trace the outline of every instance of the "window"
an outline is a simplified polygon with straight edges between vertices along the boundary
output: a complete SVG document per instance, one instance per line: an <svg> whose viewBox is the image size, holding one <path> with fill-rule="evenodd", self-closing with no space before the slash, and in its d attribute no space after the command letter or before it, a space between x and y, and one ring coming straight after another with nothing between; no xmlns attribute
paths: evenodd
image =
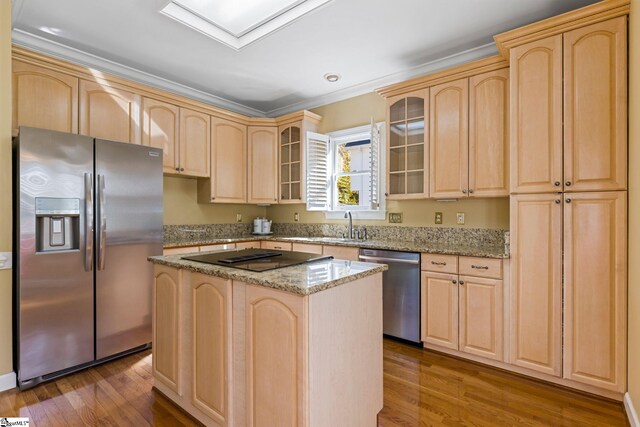
<svg viewBox="0 0 640 427"><path fill-rule="evenodd" d="M307 164L307 209L325 211L327 218L342 218L347 210L352 211L355 218L378 219L385 219L384 197L380 197L380 189L384 187L382 182L384 174L379 168L383 152L384 122L336 132L325 135L309 132L307 136L306 158Z"/></svg>

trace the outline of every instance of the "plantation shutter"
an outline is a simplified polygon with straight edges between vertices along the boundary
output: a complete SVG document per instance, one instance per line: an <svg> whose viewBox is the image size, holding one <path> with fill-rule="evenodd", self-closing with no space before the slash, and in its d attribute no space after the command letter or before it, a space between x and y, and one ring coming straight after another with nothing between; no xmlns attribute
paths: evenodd
<svg viewBox="0 0 640 427"><path fill-rule="evenodd" d="M379 208L379 169L380 153L381 131L381 124L375 124L372 119L371 127L370 164L371 171L370 188L370 206L373 211Z"/></svg>
<svg viewBox="0 0 640 427"><path fill-rule="evenodd" d="M329 210L330 198L330 187L329 183L330 179L329 170L330 160L329 156L330 150L330 141L329 136L311 132L307 132L306 143L306 207L308 211L325 211Z"/></svg>

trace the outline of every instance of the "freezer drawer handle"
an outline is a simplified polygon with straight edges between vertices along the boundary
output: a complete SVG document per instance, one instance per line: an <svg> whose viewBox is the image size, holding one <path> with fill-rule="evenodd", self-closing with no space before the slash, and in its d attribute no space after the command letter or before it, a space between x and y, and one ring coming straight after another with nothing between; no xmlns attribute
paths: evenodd
<svg viewBox="0 0 640 427"><path fill-rule="evenodd" d="M105 209L106 209L105 194L105 179L104 175L98 175L97 191L98 201L98 222L99 226L98 235L99 242L98 259L98 263L97 270L104 270L105 266L106 250L106 237L107 221Z"/></svg>
<svg viewBox="0 0 640 427"><path fill-rule="evenodd" d="M84 173L85 197L85 263L84 267L87 272L92 270L93 266L93 256L94 234L94 228L93 221L94 223L93 206L93 175L90 173Z"/></svg>
<svg viewBox="0 0 640 427"><path fill-rule="evenodd" d="M360 255L359 258L360 260L371 261L378 261L383 263L387 262L392 263L398 263L415 264L419 264L420 261L418 260L397 259L395 258L392 259L388 258L374 257L364 256Z"/></svg>

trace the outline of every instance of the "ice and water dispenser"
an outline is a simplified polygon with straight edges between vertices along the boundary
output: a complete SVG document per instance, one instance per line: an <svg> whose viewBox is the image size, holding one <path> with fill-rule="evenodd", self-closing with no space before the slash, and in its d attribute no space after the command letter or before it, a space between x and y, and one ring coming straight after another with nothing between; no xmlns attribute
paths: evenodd
<svg viewBox="0 0 640 427"><path fill-rule="evenodd" d="M58 251L79 250L80 234L80 200L71 198L45 198L41 197L36 199L36 205L35 209L36 217L36 252L38 253Z"/></svg>

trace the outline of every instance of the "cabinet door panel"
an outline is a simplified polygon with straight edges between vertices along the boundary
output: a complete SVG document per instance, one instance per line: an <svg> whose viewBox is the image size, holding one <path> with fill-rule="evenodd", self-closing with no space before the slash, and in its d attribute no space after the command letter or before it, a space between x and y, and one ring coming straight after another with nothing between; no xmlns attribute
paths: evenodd
<svg viewBox="0 0 640 427"><path fill-rule="evenodd" d="M460 320L459 334L460 338L460 350L469 353L501 361L503 360L503 280L484 279L467 276L460 276L460 296L459 300Z"/></svg>
<svg viewBox="0 0 640 427"><path fill-rule="evenodd" d="M15 132L19 126L28 126L64 132L78 133L78 89L79 83L78 78L14 60L12 64L12 113L12 128Z"/></svg>
<svg viewBox="0 0 640 427"><path fill-rule="evenodd" d="M509 69L503 69L471 77L469 83L469 196L476 197L503 197L509 195Z"/></svg>
<svg viewBox="0 0 640 427"><path fill-rule="evenodd" d="M143 98L143 123L142 144L148 146L163 149L163 171L166 173L176 173L179 166L178 159L179 129L180 118L178 106L148 98Z"/></svg>
<svg viewBox="0 0 640 427"><path fill-rule="evenodd" d="M565 194L564 264L565 284L564 341L564 377L573 380L605 389L621 392L626 391L626 294L627 290L626 275L627 221L626 192L617 192Z"/></svg>
<svg viewBox="0 0 640 427"><path fill-rule="evenodd" d="M322 248L322 253L325 255L330 255L334 257L334 259L346 260L357 261L359 260L359 249L352 247L348 247L329 245L324 245Z"/></svg>
<svg viewBox="0 0 640 427"><path fill-rule="evenodd" d="M426 343L437 345L451 349L458 350L458 292L457 275L423 272L421 281L422 341Z"/></svg>
<svg viewBox="0 0 640 427"><path fill-rule="evenodd" d="M306 300L302 297L277 291L247 285L246 297L247 389L248 425L253 426L306 426L304 408L305 396L304 385L307 369Z"/></svg>
<svg viewBox="0 0 640 427"><path fill-rule="evenodd" d="M209 177L211 172L210 169L210 148L211 144L210 123L210 116L206 114L183 108L180 108L180 128L179 161L180 173L185 175L199 177Z"/></svg>
<svg viewBox="0 0 640 427"><path fill-rule="evenodd" d="M563 106L562 93L562 35L558 35L513 48L510 54L510 122L511 127L510 166L510 187L512 193L538 193L558 191L562 189L563 173L562 110Z"/></svg>
<svg viewBox="0 0 640 427"><path fill-rule="evenodd" d="M564 179L571 186L565 186L565 191L599 191L627 189L627 37L625 16L571 31L564 35L564 94L565 98L564 111L565 116L564 135Z"/></svg>
<svg viewBox="0 0 640 427"><path fill-rule="evenodd" d="M247 202L246 193L246 152L247 142L246 138L247 126L226 120L212 117L212 148L211 152L212 170L212 193L215 198L214 202L233 203L243 203Z"/></svg>
<svg viewBox="0 0 640 427"><path fill-rule="evenodd" d="M182 321L180 311L179 270L155 265L154 273L153 300L153 358L152 362L154 377L179 395L182 395L182 380L179 369L181 365L180 352L182 342L180 331Z"/></svg>
<svg viewBox="0 0 640 427"><path fill-rule="evenodd" d="M277 203L278 175L278 139L277 128L273 127L248 127L248 203Z"/></svg>
<svg viewBox="0 0 640 427"><path fill-rule="evenodd" d="M140 113L141 96L128 91L96 82L80 80L80 134L121 142L140 144L141 140Z"/></svg>
<svg viewBox="0 0 640 427"><path fill-rule="evenodd" d="M430 197L434 198L457 197L465 197L468 187L468 78L432 87L430 93Z"/></svg>
<svg viewBox="0 0 640 427"><path fill-rule="evenodd" d="M510 317L511 322L510 363L559 377L562 367L562 203L560 195L547 194L533 195L520 195L511 197L511 255L510 282L511 286Z"/></svg>
<svg viewBox="0 0 640 427"><path fill-rule="evenodd" d="M192 274L191 279L192 332L192 352L193 356L192 367L192 398L193 404L219 423L224 424L229 414L230 389L231 331L232 301L231 281L199 274Z"/></svg>

